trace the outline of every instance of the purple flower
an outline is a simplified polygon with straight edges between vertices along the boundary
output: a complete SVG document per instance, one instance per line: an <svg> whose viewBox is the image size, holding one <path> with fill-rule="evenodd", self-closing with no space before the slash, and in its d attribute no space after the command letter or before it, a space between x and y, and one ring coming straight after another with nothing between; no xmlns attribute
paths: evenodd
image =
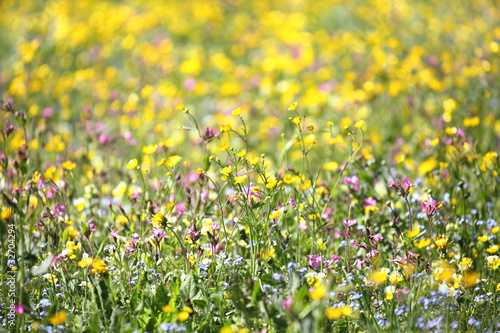
<svg viewBox="0 0 500 333"><path fill-rule="evenodd" d="M336 255L332 255L331 260L332 263L337 262L341 262L341 261L340 257Z"/></svg>
<svg viewBox="0 0 500 333"><path fill-rule="evenodd" d="M308 255L306 256L308 263L309 267L310 267L313 269L315 269L321 266L321 255L317 254L318 255Z"/></svg>
<svg viewBox="0 0 500 333"><path fill-rule="evenodd" d="M351 177L344 177L344 183L348 184L352 186L355 192L359 192L359 178L355 175Z"/></svg>
<svg viewBox="0 0 500 333"><path fill-rule="evenodd" d="M376 201L373 197L369 197L364 199L364 207L371 206L376 206Z"/></svg>
<svg viewBox="0 0 500 333"><path fill-rule="evenodd" d="M427 200L422 200L421 207L423 212L424 212L429 216L431 216L437 211L441 208L442 204L438 201L431 197Z"/></svg>
<svg viewBox="0 0 500 333"><path fill-rule="evenodd" d="M112 231L110 234L112 237L117 238L119 234L119 232L117 231Z"/></svg>

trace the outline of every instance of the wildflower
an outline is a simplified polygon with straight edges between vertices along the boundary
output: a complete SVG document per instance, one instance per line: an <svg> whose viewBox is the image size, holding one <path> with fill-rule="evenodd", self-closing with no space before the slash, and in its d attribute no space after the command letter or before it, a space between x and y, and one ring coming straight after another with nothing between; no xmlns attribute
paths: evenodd
<svg viewBox="0 0 500 333"><path fill-rule="evenodd" d="M293 102L293 104L292 102L288 109L290 111L295 111L297 107L297 102Z"/></svg>
<svg viewBox="0 0 500 333"><path fill-rule="evenodd" d="M12 216L14 212L14 211L11 207L4 209L1 214L1 219L4 220L9 220Z"/></svg>
<svg viewBox="0 0 500 333"><path fill-rule="evenodd" d="M239 106L238 108L232 111L232 114L235 116L239 116L241 113L241 109Z"/></svg>
<svg viewBox="0 0 500 333"><path fill-rule="evenodd" d="M246 149L242 149L239 153L236 154L236 156L240 157L244 157L246 154Z"/></svg>
<svg viewBox="0 0 500 333"><path fill-rule="evenodd" d="M494 255L495 256L489 256L486 258L488 263L488 267L494 270L496 270L500 265L500 259L498 256Z"/></svg>
<svg viewBox="0 0 500 333"><path fill-rule="evenodd" d="M447 241L448 240L446 236L443 235L443 236L435 238L433 238L436 245L440 250L443 249L447 248L448 244L449 245Z"/></svg>
<svg viewBox="0 0 500 333"><path fill-rule="evenodd" d="M349 220L348 219L346 216L343 221L343 223L347 226L351 226L355 224L356 224L356 220L355 219Z"/></svg>
<svg viewBox="0 0 500 333"><path fill-rule="evenodd" d="M155 153L157 149L157 145L147 145L149 146L144 146L142 150L143 153L148 155L151 154Z"/></svg>
<svg viewBox="0 0 500 333"><path fill-rule="evenodd" d="M275 219L279 217L281 213L281 211L280 210L276 210L275 212L269 215L269 219Z"/></svg>
<svg viewBox="0 0 500 333"><path fill-rule="evenodd" d="M251 165L255 165L255 164L259 163L260 159L260 157L255 157L249 160L249 161Z"/></svg>
<svg viewBox="0 0 500 333"><path fill-rule="evenodd" d="M326 292L326 288L325 286L321 284L316 288L309 292L309 297L314 300L321 300L324 296Z"/></svg>
<svg viewBox="0 0 500 333"><path fill-rule="evenodd" d="M359 128L357 129L361 129L364 125L364 120L360 120L359 122L355 123L354 127Z"/></svg>
<svg viewBox="0 0 500 333"><path fill-rule="evenodd" d="M325 314L328 319L333 320L337 319L342 315L342 311L338 308L334 308L330 307L325 310Z"/></svg>
<svg viewBox="0 0 500 333"><path fill-rule="evenodd" d="M401 155L399 155L395 157L395 161L399 164L405 161L405 155L403 154Z"/></svg>
<svg viewBox="0 0 500 333"><path fill-rule="evenodd" d="M386 298L387 300L391 300L393 299L393 295L395 291L395 287L393 286L387 286L385 289L386 294Z"/></svg>
<svg viewBox="0 0 500 333"><path fill-rule="evenodd" d="M264 260L267 260L274 257L275 255L275 251L274 247L272 247L268 250L266 250L262 252L262 256Z"/></svg>
<svg viewBox="0 0 500 333"><path fill-rule="evenodd" d="M472 259L467 257L464 257L460 262L459 264L461 265L463 270L467 270L469 267L472 261Z"/></svg>
<svg viewBox="0 0 500 333"><path fill-rule="evenodd" d="M431 197L430 196L428 200L422 200L421 207L422 207L422 211L428 215L429 216L431 216L442 207L442 203L439 202L435 200Z"/></svg>
<svg viewBox="0 0 500 333"><path fill-rule="evenodd" d="M388 272L386 269L382 268L383 269L378 269L371 272L368 278L369 281L375 284L380 284L386 281L387 280Z"/></svg>
<svg viewBox="0 0 500 333"><path fill-rule="evenodd" d="M418 227L414 229L413 230L406 233L406 236L410 238L414 238L415 237L420 233L420 229Z"/></svg>
<svg viewBox="0 0 500 333"><path fill-rule="evenodd" d="M492 247L486 249L487 252L492 254L497 252L499 250L499 246L498 245L495 245L491 246Z"/></svg>
<svg viewBox="0 0 500 333"><path fill-rule="evenodd" d="M172 168L181 160L182 160L182 157L178 155L175 155L168 157L168 160L166 162L167 165Z"/></svg>
<svg viewBox="0 0 500 333"><path fill-rule="evenodd" d="M154 226L154 227L158 228L162 227L166 224L167 220L166 218L160 210L159 212L155 214L151 220L151 222Z"/></svg>
<svg viewBox="0 0 500 333"><path fill-rule="evenodd" d="M177 316L178 320L182 321L186 321L189 317L189 313L185 311L180 312Z"/></svg>
<svg viewBox="0 0 500 333"><path fill-rule="evenodd" d="M310 188L311 184L311 181L309 180L307 181L303 184L299 186L302 190L306 190Z"/></svg>
<svg viewBox="0 0 500 333"><path fill-rule="evenodd" d="M486 242L488 239L489 238L488 235L485 235L477 237L477 240L480 242Z"/></svg>
<svg viewBox="0 0 500 333"><path fill-rule="evenodd" d="M165 313L169 313L171 310L171 306L169 305L165 305L162 309L163 312Z"/></svg>
<svg viewBox="0 0 500 333"><path fill-rule="evenodd" d="M401 182L401 183L397 180L390 181L389 183L389 187L394 187L398 193L398 194L404 198L408 198L406 197L411 193L411 189L416 186L407 178L404 178Z"/></svg>
<svg viewBox="0 0 500 333"><path fill-rule="evenodd" d="M244 175L235 177L234 178L235 183L240 184L244 182L245 182L246 178L247 180L247 175Z"/></svg>
<svg viewBox="0 0 500 333"><path fill-rule="evenodd" d="M185 105L184 102L181 102L176 108L177 111L181 111L185 109Z"/></svg>
<svg viewBox="0 0 500 333"><path fill-rule="evenodd" d="M91 257L87 257L87 258L78 262L78 265L83 268L87 267L93 263L93 259Z"/></svg>
<svg viewBox="0 0 500 333"><path fill-rule="evenodd" d="M49 323L53 325L62 325L66 322L67 316L66 312L64 311L60 311L58 312L49 318Z"/></svg>
<svg viewBox="0 0 500 333"><path fill-rule="evenodd" d="M138 164L138 160L137 159L133 159L131 160L130 160L126 166L129 169L134 169L136 168Z"/></svg>
<svg viewBox="0 0 500 333"><path fill-rule="evenodd" d="M227 150L229 147L229 143L227 142L225 143L224 143L217 149L220 151L227 151Z"/></svg>
<svg viewBox="0 0 500 333"><path fill-rule="evenodd" d="M308 264L311 269L315 269L321 266L321 259L322 261L321 255L317 254L318 255L307 255L306 258L308 262Z"/></svg>
<svg viewBox="0 0 500 333"><path fill-rule="evenodd" d="M74 163L69 160L67 161L65 161L62 165L62 167L66 170L70 171L74 169L76 167L76 163Z"/></svg>
<svg viewBox="0 0 500 333"><path fill-rule="evenodd" d="M108 271L108 267L106 265L103 260L99 259L95 259L92 265L93 270L92 268L91 274L100 273L98 274L103 274L107 272Z"/></svg>
<svg viewBox="0 0 500 333"><path fill-rule="evenodd" d="M429 238L427 239L421 239L417 242L414 242L414 246L415 246L420 249L429 246L431 243L431 239Z"/></svg>
<svg viewBox="0 0 500 333"><path fill-rule="evenodd" d="M296 125L299 125L301 120L300 116L296 116L298 117L291 118L291 122Z"/></svg>

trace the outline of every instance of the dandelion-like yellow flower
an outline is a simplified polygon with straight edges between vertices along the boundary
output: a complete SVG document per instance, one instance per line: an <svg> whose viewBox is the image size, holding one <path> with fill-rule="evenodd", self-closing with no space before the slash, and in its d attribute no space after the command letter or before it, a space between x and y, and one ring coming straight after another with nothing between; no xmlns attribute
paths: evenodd
<svg viewBox="0 0 500 333"><path fill-rule="evenodd" d="M442 237L433 238L435 243L438 248L439 249L443 249L447 248L448 245L447 238L446 236L440 236Z"/></svg>
<svg viewBox="0 0 500 333"><path fill-rule="evenodd" d="M67 316L66 312L64 311L60 311L58 312L49 318L49 323L53 325L62 325L66 322Z"/></svg>
<svg viewBox="0 0 500 333"><path fill-rule="evenodd" d="M1 214L1 219L3 220L7 220L11 218L14 213L14 211L11 207L4 209Z"/></svg>
<svg viewBox="0 0 500 333"><path fill-rule="evenodd" d="M98 274L103 274L107 272L108 270L108 268L103 260L99 259L95 259L93 263L92 264L92 268L91 274L100 273Z"/></svg>
<svg viewBox="0 0 500 333"><path fill-rule="evenodd" d="M480 236L476 239L480 242L486 242L488 239L488 235L482 235L484 236Z"/></svg>
<svg viewBox="0 0 500 333"><path fill-rule="evenodd" d="M499 250L499 246L498 245L494 245L491 247L486 249L486 253L487 252L492 254L495 253Z"/></svg>
<svg viewBox="0 0 500 333"><path fill-rule="evenodd" d="M232 111L232 114L235 116L239 116L241 113L241 109L239 106L238 108Z"/></svg>
<svg viewBox="0 0 500 333"><path fill-rule="evenodd" d="M288 109L290 111L295 111L297 107L297 102L293 102L293 104L292 102Z"/></svg>

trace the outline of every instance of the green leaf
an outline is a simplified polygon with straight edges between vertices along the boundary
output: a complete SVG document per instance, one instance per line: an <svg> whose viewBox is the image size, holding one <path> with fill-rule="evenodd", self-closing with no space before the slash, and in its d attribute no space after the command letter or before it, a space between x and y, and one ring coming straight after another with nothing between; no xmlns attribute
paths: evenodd
<svg viewBox="0 0 500 333"><path fill-rule="evenodd" d="M34 276L39 276L46 273L47 272L50 265L54 256L50 255L38 266L33 266L31 270L31 274Z"/></svg>
<svg viewBox="0 0 500 333"><path fill-rule="evenodd" d="M180 292L181 296L185 298L189 298L191 301L198 300L202 300L203 298L199 288L195 277L193 274L189 274L185 280L182 284L180 288Z"/></svg>

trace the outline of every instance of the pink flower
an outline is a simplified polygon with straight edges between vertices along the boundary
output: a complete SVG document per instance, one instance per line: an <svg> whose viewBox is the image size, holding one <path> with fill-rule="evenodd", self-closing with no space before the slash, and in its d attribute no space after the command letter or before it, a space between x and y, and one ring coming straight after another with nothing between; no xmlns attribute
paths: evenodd
<svg viewBox="0 0 500 333"><path fill-rule="evenodd" d="M355 224L356 224L356 220L354 219L350 220L349 221L347 217L345 217L343 223L347 226L351 226Z"/></svg>
<svg viewBox="0 0 500 333"><path fill-rule="evenodd" d="M348 184L352 186L355 192L359 192L359 178L355 175L351 177L344 177L344 183Z"/></svg>
<svg viewBox="0 0 500 333"><path fill-rule="evenodd" d="M367 256L365 257L369 258L374 256L379 253L379 250L375 249L377 250L373 250L365 255Z"/></svg>
<svg viewBox="0 0 500 333"><path fill-rule="evenodd" d="M332 255L331 260L332 263L337 262L341 262L341 261L340 257L336 255Z"/></svg>
<svg viewBox="0 0 500 333"><path fill-rule="evenodd" d="M431 197L427 200L422 200L421 207L423 212L424 212L429 216L431 216L437 211L441 208L442 204L438 201Z"/></svg>
<svg viewBox="0 0 500 333"><path fill-rule="evenodd" d="M321 255L317 254L318 255L308 255L306 256L308 263L309 267L310 267L313 269L315 269L321 266Z"/></svg>
<svg viewBox="0 0 500 333"><path fill-rule="evenodd" d="M366 263L365 262L364 260L356 259L355 264L354 262L355 267L359 270L361 269L361 265Z"/></svg>
<svg viewBox="0 0 500 333"><path fill-rule="evenodd" d="M119 234L119 232L118 231L114 231L110 233L111 236L115 238L117 238Z"/></svg>
<svg viewBox="0 0 500 333"><path fill-rule="evenodd" d="M382 241L383 239L383 237L379 234L375 235L374 234L373 239L376 241Z"/></svg>
<svg viewBox="0 0 500 333"><path fill-rule="evenodd" d="M24 308L22 304L22 303L19 302L15 307L15 312L21 314L25 313L24 312Z"/></svg>
<svg viewBox="0 0 500 333"><path fill-rule="evenodd" d="M373 197L369 197L364 199L364 206L362 207L372 206L376 206L376 201Z"/></svg>
<svg viewBox="0 0 500 333"><path fill-rule="evenodd" d="M289 308L293 305L294 301L294 300L293 296L289 296L291 297L286 298L283 302L282 304L284 308L284 309L288 309Z"/></svg>

